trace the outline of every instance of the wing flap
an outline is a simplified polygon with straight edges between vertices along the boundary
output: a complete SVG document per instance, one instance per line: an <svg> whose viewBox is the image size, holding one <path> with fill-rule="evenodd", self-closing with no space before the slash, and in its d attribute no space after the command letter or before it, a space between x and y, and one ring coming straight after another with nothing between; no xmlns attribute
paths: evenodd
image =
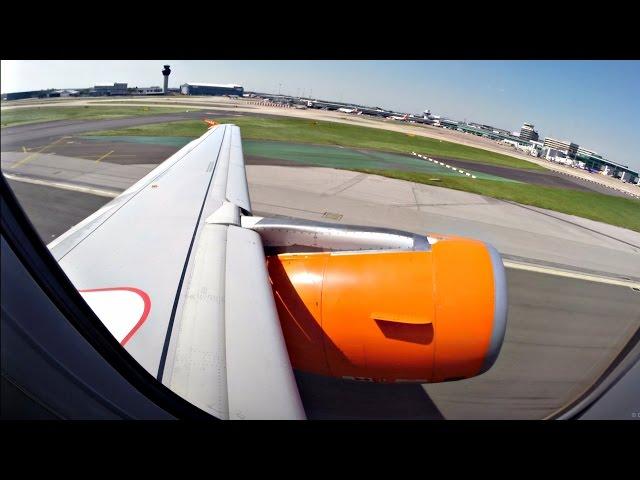
<svg viewBox="0 0 640 480"><path fill-rule="evenodd" d="M175 326L175 354L170 366L165 371L165 383L173 390L200 408L221 419L228 419L228 410L225 328L225 274L227 231L227 226L209 224L204 227L197 246L194 259L195 265L188 285L179 323Z"/></svg>
<svg viewBox="0 0 640 480"><path fill-rule="evenodd" d="M225 303L227 357L226 358L230 419L305 419L305 413L300 399L280 324L266 268L266 262L261 241L258 233L230 225L227 232L227 247Z"/></svg>
<svg viewBox="0 0 640 480"><path fill-rule="evenodd" d="M260 234L234 226L206 223L200 236L194 258L195 264L189 282L179 321L174 330L175 354L165 372L166 383L175 391L202 409L222 419L300 419L305 418L280 325L268 278Z"/></svg>

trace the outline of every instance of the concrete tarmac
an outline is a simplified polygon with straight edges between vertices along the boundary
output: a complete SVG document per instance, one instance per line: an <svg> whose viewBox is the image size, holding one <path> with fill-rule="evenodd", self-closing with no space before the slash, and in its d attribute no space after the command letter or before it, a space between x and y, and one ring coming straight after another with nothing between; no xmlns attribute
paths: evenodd
<svg viewBox="0 0 640 480"><path fill-rule="evenodd" d="M73 136L88 132L95 131L118 129L150 124L186 120L197 120L205 118L225 117L238 114L232 111L224 111L208 112L204 109L199 111L172 113L102 120L85 120L55 121L6 127L2 129L2 135L0 139L0 147L2 151L22 151L22 146L28 146L35 149L47 145L60 138ZM165 159L158 159L158 163Z"/></svg>
<svg viewBox="0 0 640 480"><path fill-rule="evenodd" d="M111 199L84 193L8 180L10 186L43 242L47 244L98 209Z"/></svg>
<svg viewBox="0 0 640 480"><path fill-rule="evenodd" d="M350 171L314 167L300 168L277 166L249 165L247 171L253 208L257 211L316 220L336 219L341 223L383 227L388 226L422 234L434 232L475 238L492 243L505 257L617 276L640 279L640 233L590 220L537 208L524 206L474 194Z"/></svg>

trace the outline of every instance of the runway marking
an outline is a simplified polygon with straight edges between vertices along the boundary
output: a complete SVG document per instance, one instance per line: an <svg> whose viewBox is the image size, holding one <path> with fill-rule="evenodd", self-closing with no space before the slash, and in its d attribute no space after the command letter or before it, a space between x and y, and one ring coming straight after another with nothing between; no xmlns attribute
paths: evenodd
<svg viewBox="0 0 640 480"><path fill-rule="evenodd" d="M552 267L516 262L507 260L503 260L503 265L507 268L522 270L551 275L606 284L634 288L640 288L640 282L596 275L561 269Z"/></svg>
<svg viewBox="0 0 640 480"><path fill-rule="evenodd" d="M114 154L110 156L113 158L126 157L134 157L137 155L131 154ZM100 155L85 155L81 158L92 159L90 158L100 157Z"/></svg>
<svg viewBox="0 0 640 480"><path fill-rule="evenodd" d="M42 152L48 148L49 148L57 144L64 139L72 137L64 136L59 139L47 145L46 145L37 151L31 154L19 161L13 164L10 168L15 168L29 161Z"/></svg>
<svg viewBox="0 0 640 480"><path fill-rule="evenodd" d="M361 182L367 178L367 174L362 173L353 177L345 182L324 192L322 195L325 196L331 196L339 194Z"/></svg>
<svg viewBox="0 0 640 480"><path fill-rule="evenodd" d="M96 160L95 159L95 163L97 163L99 162L110 155L115 151L113 150L112 150L101 156Z"/></svg>
<svg viewBox="0 0 640 480"><path fill-rule="evenodd" d="M412 186L411 188L415 203L416 209L419 213L420 211L421 213L420 204L418 200L416 192L415 187ZM409 204L406 206L410 207L414 206Z"/></svg>
<svg viewBox="0 0 640 480"><path fill-rule="evenodd" d="M8 179L20 182L68 190L91 194L104 197L113 198L117 197L122 192L118 191L81 186L81 185L43 180L4 173L4 176Z"/></svg>
<svg viewBox="0 0 640 480"><path fill-rule="evenodd" d="M575 222L560 217L552 214L557 212L550 212L541 211L531 207L515 202L507 200L500 200L503 202L546 216L557 220L583 229L597 234L611 239L622 243L637 249L640 249L640 245L637 245L604 233Z"/></svg>

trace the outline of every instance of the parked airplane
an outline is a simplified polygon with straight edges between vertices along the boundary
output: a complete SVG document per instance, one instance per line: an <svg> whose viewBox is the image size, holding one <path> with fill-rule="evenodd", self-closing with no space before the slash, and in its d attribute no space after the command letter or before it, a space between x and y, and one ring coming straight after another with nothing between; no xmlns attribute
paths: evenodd
<svg viewBox="0 0 640 480"><path fill-rule="evenodd" d="M385 383L454 381L482 374L492 366L498 356L506 329L507 303L505 272L499 253L488 244L475 240L436 234L422 235L389 229L253 216L246 176L239 127L209 122L210 128L108 204L49 244L49 250L78 292L119 344L162 384L203 411L222 419L300 419L305 417L292 369L348 379ZM46 393L44 383L35 380L32 387ZM66 336L54 335L55 341L67 341ZM18 277L8 283L18 286Z"/></svg>
<svg viewBox="0 0 640 480"><path fill-rule="evenodd" d="M355 107L353 108L339 108L338 111L343 113L347 113L352 114L350 113L357 114L362 114L362 112Z"/></svg>
<svg viewBox="0 0 640 480"><path fill-rule="evenodd" d="M407 114L405 114L401 116L396 115L392 115L386 118L388 118L392 120L407 121L409 117L409 115Z"/></svg>

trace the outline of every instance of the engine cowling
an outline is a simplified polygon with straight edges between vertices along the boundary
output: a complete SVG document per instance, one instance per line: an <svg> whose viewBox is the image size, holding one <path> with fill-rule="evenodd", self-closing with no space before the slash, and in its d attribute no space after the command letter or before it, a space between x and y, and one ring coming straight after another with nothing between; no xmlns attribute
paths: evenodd
<svg viewBox="0 0 640 480"><path fill-rule="evenodd" d="M505 273L499 254L490 246L482 242L460 238L429 235L435 242L428 251L406 251L287 253L267 257L268 268L279 316L292 365L298 370L336 377L379 382L442 382L472 377L489 370L497 357L504 337L507 310Z"/></svg>

